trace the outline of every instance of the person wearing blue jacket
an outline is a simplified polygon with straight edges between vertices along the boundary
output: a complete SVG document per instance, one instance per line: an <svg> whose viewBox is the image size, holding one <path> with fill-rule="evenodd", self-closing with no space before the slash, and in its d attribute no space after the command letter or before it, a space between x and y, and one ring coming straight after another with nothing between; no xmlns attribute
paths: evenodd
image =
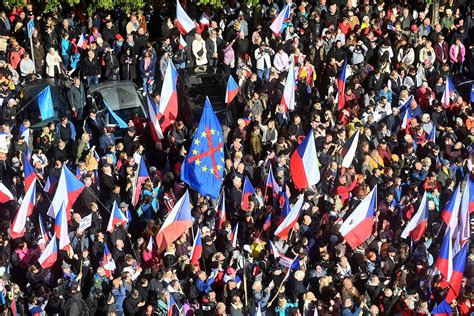
<svg viewBox="0 0 474 316"><path fill-rule="evenodd" d="M155 73L155 66L156 60L157 59L153 58L153 55L150 50L146 51L143 58L141 59L140 64L140 72L143 82L143 93L144 97L147 93L152 93Z"/></svg>

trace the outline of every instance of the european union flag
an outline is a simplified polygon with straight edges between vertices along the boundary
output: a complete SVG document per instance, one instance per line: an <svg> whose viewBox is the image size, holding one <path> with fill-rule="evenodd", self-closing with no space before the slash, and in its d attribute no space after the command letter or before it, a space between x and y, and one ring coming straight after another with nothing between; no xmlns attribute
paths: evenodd
<svg viewBox="0 0 474 316"><path fill-rule="evenodd" d="M109 112L115 120L120 128L127 128L128 126L128 124L113 111L110 107L108 103L104 98L103 101L103 102L105 106Z"/></svg>
<svg viewBox="0 0 474 316"><path fill-rule="evenodd" d="M43 121L48 119L54 116L54 112L53 103L52 99L50 86L49 85L41 91L38 96L38 102L41 118Z"/></svg>
<svg viewBox="0 0 474 316"><path fill-rule="evenodd" d="M181 177L184 182L203 195L208 196L214 199L218 198L222 182L224 167L224 137L221 126L215 114L208 98L206 98L203 112L197 129L194 136L188 153L181 167Z"/></svg>

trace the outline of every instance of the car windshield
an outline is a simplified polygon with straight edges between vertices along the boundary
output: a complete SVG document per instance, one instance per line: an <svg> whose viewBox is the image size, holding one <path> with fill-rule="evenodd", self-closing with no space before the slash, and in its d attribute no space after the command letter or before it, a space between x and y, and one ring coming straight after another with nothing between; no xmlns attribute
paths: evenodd
<svg viewBox="0 0 474 316"><path fill-rule="evenodd" d="M198 76L191 76L186 79L186 84L188 89L188 93L189 97L194 105L193 111L202 111L206 96L210 98L209 99L214 108L215 112L219 110L219 105L223 105L223 101L225 97L225 88L226 82L224 77L220 75L211 74L207 75L203 74Z"/></svg>
<svg viewBox="0 0 474 316"><path fill-rule="evenodd" d="M100 89L100 93L102 96L112 108L113 110L118 109L136 108L141 102L135 88L135 86L131 85L122 85L118 86L105 87Z"/></svg>

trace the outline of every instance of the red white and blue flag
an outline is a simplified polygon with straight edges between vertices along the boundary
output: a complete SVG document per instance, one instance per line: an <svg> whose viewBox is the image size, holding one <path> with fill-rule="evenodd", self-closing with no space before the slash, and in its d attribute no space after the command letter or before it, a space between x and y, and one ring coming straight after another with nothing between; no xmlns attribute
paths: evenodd
<svg viewBox="0 0 474 316"><path fill-rule="evenodd" d="M320 180L319 161L318 161L313 132L312 129L291 156L290 161L290 166L291 176L296 189L301 189L308 188L318 183Z"/></svg>
<svg viewBox="0 0 474 316"><path fill-rule="evenodd" d="M149 180L149 175L147 167L143 156L141 156L140 161L138 167L137 174L133 189L132 197L133 205L135 206L138 204L142 190L142 187L144 183L148 178Z"/></svg>
<svg viewBox="0 0 474 316"><path fill-rule="evenodd" d="M39 237L38 244L42 251L44 251L44 248L49 240L49 238L48 234L44 225L44 222L41 214L38 214L38 219L40 231L40 235Z"/></svg>
<svg viewBox="0 0 474 316"><path fill-rule="evenodd" d="M304 195L302 194L294 205L290 212L284 219L282 222L277 228L274 234L280 238L280 239L287 240L289 236L291 230L299 219L300 213L303 205L304 199Z"/></svg>
<svg viewBox="0 0 474 316"><path fill-rule="evenodd" d="M165 250L167 246L175 241L193 225L193 218L191 214L191 206L189 197L189 193L187 190L185 193L174 206L172 210L168 215L156 237L156 241L159 251Z"/></svg>
<svg viewBox="0 0 474 316"><path fill-rule="evenodd" d="M116 225L120 224L125 228L126 225L128 221L127 215L120 209L119 208L116 202L114 202L109 220L107 227L107 231L112 233Z"/></svg>
<svg viewBox="0 0 474 316"><path fill-rule="evenodd" d="M178 307L174 298L172 294L171 293L169 294L168 309L167 316L173 316L174 314L174 307L178 308Z"/></svg>
<svg viewBox="0 0 474 316"><path fill-rule="evenodd" d="M270 26L270 28L275 36L280 36L282 32L283 28L283 25L284 21L290 17L291 9L291 5L287 4L280 13L279 13Z"/></svg>
<svg viewBox="0 0 474 316"><path fill-rule="evenodd" d="M38 260L38 261L43 269L46 269L54 265L54 264L57 260L58 251L58 247L57 243L56 234L54 234L51 240L42 253Z"/></svg>
<svg viewBox="0 0 474 316"><path fill-rule="evenodd" d="M106 276L110 278L115 270L116 269L116 265L109 250L106 242L104 242L104 250L101 265L104 268Z"/></svg>
<svg viewBox="0 0 474 316"><path fill-rule="evenodd" d="M249 209L249 200L252 195L255 194L255 191L252 185L247 176L245 178L242 195L241 205L241 209L244 211L248 211Z"/></svg>
<svg viewBox="0 0 474 316"><path fill-rule="evenodd" d="M406 109L404 114L401 126L402 131L404 129L406 130L409 125L410 127L410 124L413 118L412 113L412 112L408 110L410 109Z"/></svg>
<svg viewBox="0 0 474 316"><path fill-rule="evenodd" d="M474 181L469 177L468 176L467 184L465 184L469 186L469 212L470 214L474 212Z"/></svg>
<svg viewBox="0 0 474 316"><path fill-rule="evenodd" d="M295 77L294 66L293 62L292 62L289 67L287 76L282 97L281 102L285 107L286 111L294 111L295 109L295 105L296 101L295 98L296 82Z"/></svg>
<svg viewBox="0 0 474 316"><path fill-rule="evenodd" d="M425 191L419 207L417 212L411 219L401 234L401 238L407 239L410 235L414 243L421 239L425 232L427 227L429 213L427 199L427 192Z"/></svg>
<svg viewBox="0 0 474 316"><path fill-rule="evenodd" d="M230 239L232 242L232 247L236 249L238 237L238 233L239 223L237 223L233 230L230 233Z"/></svg>
<svg viewBox="0 0 474 316"><path fill-rule="evenodd" d="M148 252L152 252L155 245L155 242L152 236L150 236L149 241L146 248Z"/></svg>
<svg viewBox="0 0 474 316"><path fill-rule="evenodd" d="M28 191L29 188L33 182L36 177L37 174L36 174L35 170L27 157L27 155L23 155L23 160L24 176L24 180L25 192Z"/></svg>
<svg viewBox="0 0 474 316"><path fill-rule="evenodd" d="M51 175L48 175L48 177L44 187L44 191L51 194L52 193L56 190L59 180L59 179Z"/></svg>
<svg viewBox="0 0 474 316"><path fill-rule="evenodd" d="M176 0L176 22L177 26L181 33L185 35L195 28L195 24L188 15L181 5L179 1L180 0Z"/></svg>
<svg viewBox="0 0 474 316"><path fill-rule="evenodd" d="M451 307L446 300L443 300L442 302L435 306L431 312L431 315L434 316L451 316L452 314L452 309Z"/></svg>
<svg viewBox="0 0 474 316"><path fill-rule="evenodd" d="M81 181L77 179L74 175L67 167L63 166L60 178L58 184L57 189L47 213L51 218L56 218L57 214L63 203L65 203L66 215L68 222L71 218L70 210L78 197L84 189L85 185Z"/></svg>
<svg viewBox="0 0 474 316"><path fill-rule="evenodd" d="M451 105L451 101L455 95L456 90L454 85L449 76L447 76L445 80L445 86L441 100L441 102L444 108L449 108Z"/></svg>
<svg viewBox="0 0 474 316"><path fill-rule="evenodd" d="M436 128L434 125L430 132L428 136L428 141L435 143L436 137Z"/></svg>
<svg viewBox="0 0 474 316"><path fill-rule="evenodd" d="M202 255L202 249L203 251L202 244L201 233L199 229L197 231L196 237L195 237L192 250L191 249L190 260L191 264L198 264L200 259Z"/></svg>
<svg viewBox="0 0 474 316"><path fill-rule="evenodd" d="M457 224L460 205L461 205L462 196L460 190L460 184L458 184L458 185L449 201L442 212L442 217L445 223L450 227L454 229Z"/></svg>
<svg viewBox="0 0 474 316"><path fill-rule="evenodd" d="M187 45L187 43L184 39L180 33L179 42L178 48L180 49L184 49Z"/></svg>
<svg viewBox="0 0 474 316"><path fill-rule="evenodd" d="M338 90L337 94L337 98L338 110L342 110L344 108L345 104L345 82L348 76L347 67L347 60L343 65L336 80Z"/></svg>
<svg viewBox="0 0 474 316"><path fill-rule="evenodd" d="M342 163L342 167L347 168L349 168L355 156L355 154L357 150L359 138L359 130L357 130L342 147L341 149L341 153L343 158Z"/></svg>
<svg viewBox="0 0 474 316"><path fill-rule="evenodd" d="M266 191L271 190L272 193L271 193L274 198L278 197L279 192L280 194L281 188L274 177L272 165L269 167L269 171L266 183ZM268 202L268 198L266 195L266 199Z"/></svg>
<svg viewBox="0 0 474 316"><path fill-rule="evenodd" d="M339 231L349 245L354 249L365 241L371 236L376 206L377 192L377 185L372 190L362 201L343 223L339 230Z"/></svg>
<svg viewBox="0 0 474 316"><path fill-rule="evenodd" d="M0 203L5 203L14 200L14 196L13 195L10 191L4 184L0 182Z"/></svg>
<svg viewBox="0 0 474 316"><path fill-rule="evenodd" d="M454 244L455 252L456 253L469 241L471 232L470 231L470 223L469 204L470 192L471 188L469 184L470 180L468 180L465 186L462 196L461 203L459 211L459 216L458 233L455 240Z"/></svg>
<svg viewBox="0 0 474 316"><path fill-rule="evenodd" d="M11 238L14 239L24 236L26 223L28 217L32 215L36 199L36 180L35 178L30 186L23 199L15 217L13 220L10 233L11 233Z"/></svg>
<svg viewBox="0 0 474 316"><path fill-rule="evenodd" d="M226 104L229 105L237 95L239 91L239 87L232 75L229 75L226 92L225 99Z"/></svg>
<svg viewBox="0 0 474 316"><path fill-rule="evenodd" d="M222 190L220 198L217 204L218 222L217 231L218 229L218 231L222 229L222 225L225 220L226 222L226 218L225 199L225 194L224 190Z"/></svg>
<svg viewBox="0 0 474 316"><path fill-rule="evenodd" d="M272 213L270 212L267 217L263 225L263 231L267 231L271 226Z"/></svg>
<svg viewBox="0 0 474 316"><path fill-rule="evenodd" d="M448 226L440 248L440 251L437 259L435 263L435 266L444 277L449 282L453 272L453 251L452 236L453 234Z"/></svg>
<svg viewBox="0 0 474 316"><path fill-rule="evenodd" d="M79 39L77 43L77 46L83 49L87 49L88 42L85 35L82 32L79 37Z"/></svg>
<svg viewBox="0 0 474 316"><path fill-rule="evenodd" d="M69 236L68 233L68 226L66 212L67 212L66 208L65 203L62 203L60 208L55 219L54 230L55 233L59 240L59 249L69 251L67 250L71 249Z"/></svg>
<svg viewBox="0 0 474 316"><path fill-rule="evenodd" d="M151 97L151 96L147 95L148 118L149 122L149 126L151 127L152 135L153 140L156 142L160 139L164 138L162 130L159 121L159 119L161 115L159 112L159 107Z"/></svg>
<svg viewBox="0 0 474 316"><path fill-rule="evenodd" d="M178 106L177 89L176 87L178 74L172 61L170 60L168 63L164 78L160 96L160 100L159 113L164 116L164 120L161 125L162 130L166 131L167 127L173 123L177 120L178 112Z"/></svg>
<svg viewBox="0 0 474 316"><path fill-rule="evenodd" d="M462 248L460 252L454 256L453 263L453 272L450 280L449 281L449 287L446 299L447 302L450 303L456 298L458 297L461 286L462 280L466 265L467 255L469 245L465 244Z"/></svg>

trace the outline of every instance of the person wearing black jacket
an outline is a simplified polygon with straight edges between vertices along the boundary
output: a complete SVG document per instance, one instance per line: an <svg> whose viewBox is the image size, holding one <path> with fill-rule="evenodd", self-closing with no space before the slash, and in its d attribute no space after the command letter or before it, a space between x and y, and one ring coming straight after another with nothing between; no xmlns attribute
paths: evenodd
<svg viewBox="0 0 474 316"><path fill-rule="evenodd" d="M140 310L141 307L145 305L145 301L141 302L140 299L140 295L138 290L137 289L133 289L130 294L126 299L124 303L124 307L125 315L129 316L136 315L137 315Z"/></svg>
<svg viewBox="0 0 474 316"><path fill-rule="evenodd" d="M118 33L117 27L114 24L112 20L107 20L106 23L105 27L102 29L102 33L101 33L103 40L111 45L115 39L115 38Z"/></svg>
<svg viewBox="0 0 474 316"><path fill-rule="evenodd" d="M87 56L83 61L82 73L85 80L87 80L87 85L90 86L96 84L98 84L100 76L101 67L100 66L99 61L93 50L89 50Z"/></svg>

